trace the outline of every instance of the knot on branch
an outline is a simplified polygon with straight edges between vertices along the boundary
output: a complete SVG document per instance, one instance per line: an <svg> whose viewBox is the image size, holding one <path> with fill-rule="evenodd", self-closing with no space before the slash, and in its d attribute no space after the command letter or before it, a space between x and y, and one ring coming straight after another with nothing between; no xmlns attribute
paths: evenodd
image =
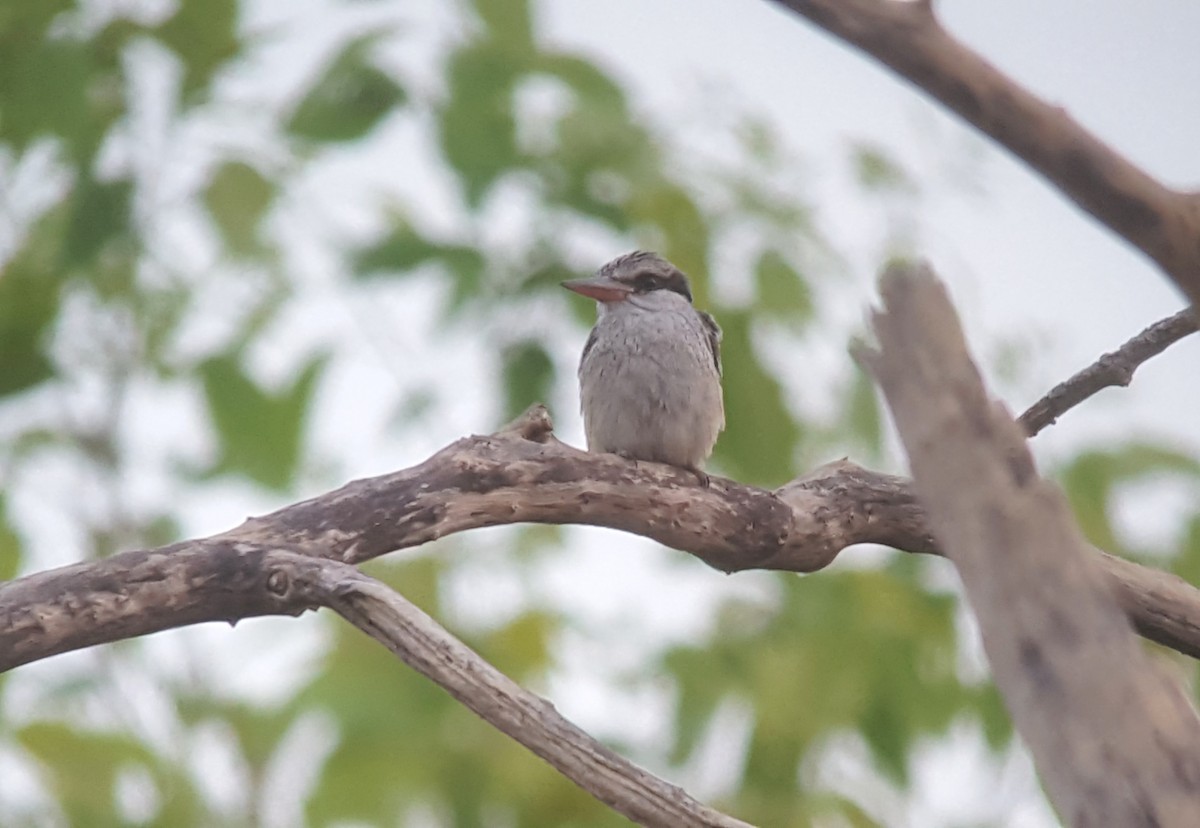
<svg viewBox="0 0 1200 828"><path fill-rule="evenodd" d="M285 596L289 588L289 579L286 573L280 569L276 569L268 574L265 585L267 590L276 595L281 597Z"/></svg>
<svg viewBox="0 0 1200 828"><path fill-rule="evenodd" d="M553 421L547 408L541 403L535 403L515 419L496 432L498 436L516 436L529 441L540 443L546 442L553 433Z"/></svg>

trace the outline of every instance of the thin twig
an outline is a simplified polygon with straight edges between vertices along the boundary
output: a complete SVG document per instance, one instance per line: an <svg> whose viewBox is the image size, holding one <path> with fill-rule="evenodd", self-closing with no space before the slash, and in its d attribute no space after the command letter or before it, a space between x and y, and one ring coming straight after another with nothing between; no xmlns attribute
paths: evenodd
<svg viewBox="0 0 1200 828"><path fill-rule="evenodd" d="M1115 350L1108 353L1055 387L1026 410L1017 420L1031 438L1050 425L1066 412L1105 388L1129 385L1137 369L1145 362L1162 352L1172 344L1200 329L1192 309L1187 308L1150 326Z"/></svg>

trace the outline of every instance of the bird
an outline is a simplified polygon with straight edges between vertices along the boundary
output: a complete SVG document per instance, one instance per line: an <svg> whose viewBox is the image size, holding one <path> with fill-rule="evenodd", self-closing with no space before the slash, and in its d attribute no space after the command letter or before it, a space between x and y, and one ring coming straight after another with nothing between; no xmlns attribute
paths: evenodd
<svg viewBox="0 0 1200 828"><path fill-rule="evenodd" d="M664 463L693 471L705 487L711 482L703 467L725 425L720 353L721 330L712 316L693 307L690 283L684 273L656 252L634 251L607 262L591 277L563 282L561 286L598 302L597 320L585 344L578 369L581 405L588 451L617 454L629 459Z"/></svg>

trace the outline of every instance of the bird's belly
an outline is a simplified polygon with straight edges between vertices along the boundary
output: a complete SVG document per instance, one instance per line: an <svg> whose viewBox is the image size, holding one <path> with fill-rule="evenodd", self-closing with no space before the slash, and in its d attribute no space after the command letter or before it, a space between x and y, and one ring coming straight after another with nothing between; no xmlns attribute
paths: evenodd
<svg viewBox="0 0 1200 828"><path fill-rule="evenodd" d="M697 468L710 454L723 423L723 410L719 378L714 370L708 370L706 366L685 361L668 371L656 360L637 355L625 355L619 359L597 354L581 371L582 406L589 450L618 453L634 458Z"/></svg>

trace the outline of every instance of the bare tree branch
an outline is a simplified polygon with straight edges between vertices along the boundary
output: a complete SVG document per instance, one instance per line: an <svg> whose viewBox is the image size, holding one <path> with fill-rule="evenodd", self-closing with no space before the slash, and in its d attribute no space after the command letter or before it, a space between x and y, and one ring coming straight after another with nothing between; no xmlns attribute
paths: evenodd
<svg viewBox="0 0 1200 828"><path fill-rule="evenodd" d="M263 553L281 601L294 606L327 606L389 649L406 664L436 682L477 715L530 750L590 794L639 825L667 827L688 826L719 828L750 828L748 824L718 812L693 799L684 790L653 775L598 742L557 712L551 703L519 686L395 591L348 564L271 549Z"/></svg>
<svg viewBox="0 0 1200 828"><path fill-rule="evenodd" d="M694 476L669 467L580 452L553 439L548 413L537 406L497 434L463 438L414 468L350 484L338 490L255 519L221 535L75 565L0 584L0 671L64 651L205 621L228 621L265 614L298 614L321 605L331 606L384 643L413 666L447 688L478 714L537 753L578 784L629 817L652 825L741 825L606 751L553 712L547 703L513 685L400 598L356 572L352 564L470 528L516 522L587 523L632 531L684 550L727 572L755 568L810 572L826 566L847 546L871 542L916 552L940 554L909 481L840 461L820 468L772 492L714 478L709 487L697 487ZM1126 613L1143 636L1200 657L1200 591L1173 576L1105 555L1096 555Z"/></svg>
<svg viewBox="0 0 1200 828"><path fill-rule="evenodd" d="M773 492L714 477L709 487L699 486L693 474L667 466L583 452L555 440L546 409L536 406L498 434L462 438L415 467L359 482L249 521L221 535L47 571L0 584L0 671L69 650L204 621L231 621L264 614L298 614L308 606L280 598L275 572L260 558L264 550L283 550L353 564L471 528L524 522L598 525L643 535L690 554L725 572L755 569L812 572L829 565L846 546L874 542L910 552L939 554L922 509L906 478L866 470L846 461L827 464ZM1134 626L1149 639L1200 658L1200 591L1172 575L1103 554L1098 556Z"/></svg>
<svg viewBox="0 0 1200 828"><path fill-rule="evenodd" d="M521 688L396 592L348 564L287 550L212 538L149 551L128 552L100 561L60 568L0 586L0 669L78 647L122 639L204 621L228 621L268 614L297 614L324 606L330 608L382 643L409 666L436 682L487 722L519 742L587 792L638 824L650 826L711 826L715 828L748 828L747 824L706 807L679 788L651 774L596 741L558 713L550 703Z"/></svg>
<svg viewBox="0 0 1200 828"><path fill-rule="evenodd" d="M235 622L244 618L273 614L298 615L308 607L283 599L279 579L264 557L264 546L223 540L219 537L182 542L153 550L139 550L41 572L0 584L0 672L63 652L208 621Z"/></svg>
<svg viewBox="0 0 1200 828"><path fill-rule="evenodd" d="M989 400L944 287L926 266L895 265L882 278L884 309L872 317L881 350L862 355L883 389L910 460L918 493L929 510L934 531L955 563L980 626L992 673L1022 736L1030 748L1049 796L1068 825L1193 827L1200 812L1200 723L1183 693L1137 643L1059 490L1038 476L1023 433L1002 405Z"/></svg>
<svg viewBox="0 0 1200 828"><path fill-rule="evenodd" d="M1048 426L1054 424L1062 414L1107 387L1129 385L1138 367L1174 343L1198 330L1197 319L1192 309L1188 308L1153 324L1115 350L1103 355L1095 362L1058 385L1036 402L1017 419L1029 437L1034 436Z"/></svg>
<svg viewBox="0 0 1200 828"><path fill-rule="evenodd" d="M892 0L775 0L873 57L926 92L1026 162L1085 210L1159 264L1196 306L1200 300L1200 195L1170 190L1091 134L1061 108L1042 101L950 35L939 23L930 4Z"/></svg>

